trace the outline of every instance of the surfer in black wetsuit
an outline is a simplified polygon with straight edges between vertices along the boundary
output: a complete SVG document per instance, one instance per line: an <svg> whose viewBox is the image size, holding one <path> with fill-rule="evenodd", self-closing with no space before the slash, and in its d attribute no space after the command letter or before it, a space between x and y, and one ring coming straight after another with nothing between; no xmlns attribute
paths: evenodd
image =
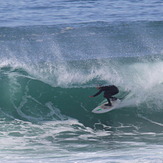
<svg viewBox="0 0 163 163"><path fill-rule="evenodd" d="M107 100L108 102L109 103L104 105L108 106L112 106L110 99L114 100L118 100L117 99L116 97L111 97L114 95L118 93L119 93L119 91L117 87L113 85L108 85L110 86L106 86L96 87L99 91L95 94L93 96L89 96L89 97L93 97L97 96L103 92L104 92L104 96Z"/></svg>

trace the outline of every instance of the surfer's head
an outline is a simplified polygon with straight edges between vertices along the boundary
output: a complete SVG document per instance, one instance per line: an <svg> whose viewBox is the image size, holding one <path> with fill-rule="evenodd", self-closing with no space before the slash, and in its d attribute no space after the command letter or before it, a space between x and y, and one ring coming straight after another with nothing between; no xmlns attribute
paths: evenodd
<svg viewBox="0 0 163 163"><path fill-rule="evenodd" d="M99 90L100 88L101 87L97 87L95 88Z"/></svg>
<svg viewBox="0 0 163 163"><path fill-rule="evenodd" d="M96 89L99 89L97 90L101 89L101 87L99 84L97 87L96 85Z"/></svg>

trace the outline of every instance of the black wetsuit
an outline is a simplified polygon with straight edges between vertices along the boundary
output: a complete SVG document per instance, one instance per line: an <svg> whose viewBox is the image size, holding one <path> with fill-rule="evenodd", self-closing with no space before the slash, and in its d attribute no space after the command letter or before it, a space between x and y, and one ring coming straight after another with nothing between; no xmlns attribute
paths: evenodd
<svg viewBox="0 0 163 163"><path fill-rule="evenodd" d="M118 93L119 93L119 91L117 87L113 85L108 85L110 86L105 86L99 87L99 91L94 95L93 96L93 97L97 96L103 92L104 92L104 96L107 100L108 101L108 105L112 106L111 105L110 98L114 98L112 96Z"/></svg>

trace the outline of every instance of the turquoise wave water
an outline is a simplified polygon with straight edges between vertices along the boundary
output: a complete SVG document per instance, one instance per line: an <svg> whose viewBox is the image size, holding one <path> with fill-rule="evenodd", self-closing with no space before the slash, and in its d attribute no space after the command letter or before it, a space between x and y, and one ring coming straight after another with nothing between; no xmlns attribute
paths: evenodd
<svg viewBox="0 0 163 163"><path fill-rule="evenodd" d="M163 88L162 84L163 82L161 77L163 62L155 60L139 62L134 59L131 63L131 57L129 61L120 59L114 61L106 60L90 60L86 65L86 61L75 61L68 63L66 67L60 64L62 71L56 69L52 70L53 76L45 66L40 72L40 69L32 69L30 74L25 71L26 70L10 67L1 67L1 89L0 100L1 116L2 118L23 120L32 122L36 122L56 120L66 120L70 117L78 120L86 126L94 128L94 124L100 120L102 124L110 124L107 116L111 114L101 115L95 115L91 113L91 110L103 100L103 95L92 99L87 96L94 94L97 90L95 88L97 84L105 84L103 85L114 83L119 87L120 93L116 96L120 98L125 97L121 104L122 108L120 110L112 112L112 121L119 123L139 123L141 115L152 116L151 120L155 120L155 116L161 112L162 112L162 93ZM123 112L127 114L125 119L125 115L121 115ZM157 115L157 120L160 118ZM89 67L89 72L87 72L88 68ZM120 63L126 61L122 64ZM117 116L118 113L118 120Z"/></svg>
<svg viewBox="0 0 163 163"><path fill-rule="evenodd" d="M0 53L1 57L0 70L0 126L1 154L2 161L29 162L34 162L46 160L48 162L56 160L62 162L68 159L72 162L78 161L97 162L98 159L106 162L117 161L122 162L128 160L138 160L142 155L144 161L144 156L147 151L147 161L154 159L160 161L162 157L161 151L162 141L162 128L163 124L162 117L163 80L162 43L162 22L125 22L117 23L96 22L90 23L50 26L31 26L7 28L0 28ZM116 97L123 98L120 108L114 111L105 114L97 115L90 111L105 99L101 95L95 98L88 97L97 91L95 88L98 84L106 85L113 84L119 86L120 92ZM153 146L159 150L159 154L153 156ZM134 154L131 159L128 155L128 149Z"/></svg>

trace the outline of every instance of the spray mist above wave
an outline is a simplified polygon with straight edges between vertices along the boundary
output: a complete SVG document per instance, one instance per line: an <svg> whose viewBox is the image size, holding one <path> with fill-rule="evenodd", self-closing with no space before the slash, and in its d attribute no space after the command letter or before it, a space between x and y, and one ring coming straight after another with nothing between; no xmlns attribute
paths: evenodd
<svg viewBox="0 0 163 163"><path fill-rule="evenodd" d="M40 61L44 62L49 61L54 61L59 59L66 60L93 59L99 58L114 57L127 57L148 55L161 53L162 49L162 44L163 38L161 37L162 29L162 22L123 22L117 23L97 22L92 23L74 24L65 25L45 26L30 26L10 28L0 28L1 55L4 56L22 57L22 62L23 58L28 59L28 57L35 61Z"/></svg>

